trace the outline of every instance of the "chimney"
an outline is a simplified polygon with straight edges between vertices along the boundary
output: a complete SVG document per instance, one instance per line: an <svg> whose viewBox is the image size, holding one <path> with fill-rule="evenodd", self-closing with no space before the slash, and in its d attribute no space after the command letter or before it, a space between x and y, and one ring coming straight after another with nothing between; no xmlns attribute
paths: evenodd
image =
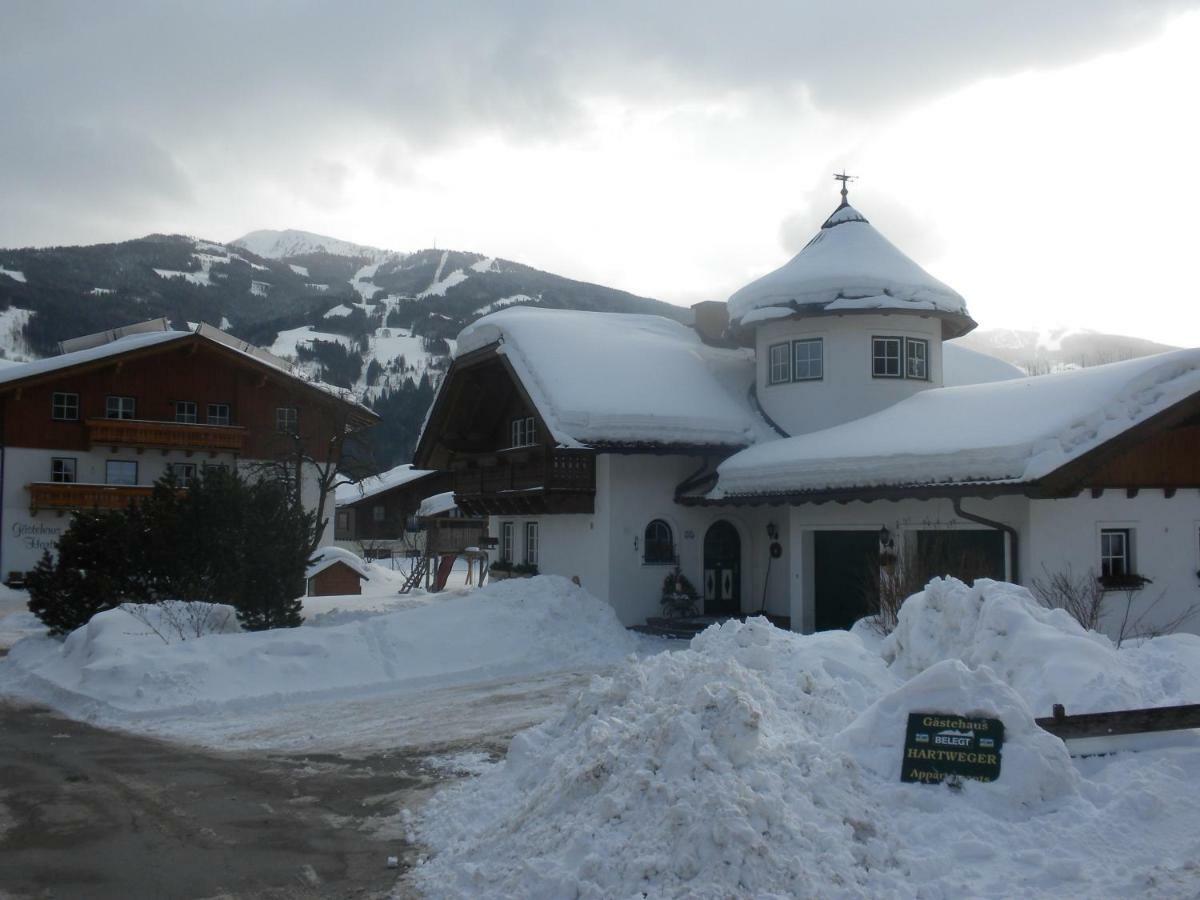
<svg viewBox="0 0 1200 900"><path fill-rule="evenodd" d="M707 344L720 345L728 345L726 334L729 323L728 308L726 302L716 301L703 301L693 304L691 308L694 316L693 327L702 341Z"/></svg>

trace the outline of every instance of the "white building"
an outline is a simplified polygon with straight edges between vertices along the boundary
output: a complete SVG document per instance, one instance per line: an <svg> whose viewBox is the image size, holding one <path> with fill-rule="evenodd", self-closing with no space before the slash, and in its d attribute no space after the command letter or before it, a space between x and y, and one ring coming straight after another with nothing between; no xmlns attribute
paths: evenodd
<svg viewBox="0 0 1200 900"><path fill-rule="evenodd" d="M695 330L661 317L512 308L486 316L465 329L418 446L416 465L453 471L458 505L471 515L489 514L502 557L536 563L541 572L576 576L630 625L659 614L663 582L676 566L697 588L708 616L767 611L802 631L846 626L876 603L880 582L945 574L1004 578L1026 584L1069 573L1077 583L1102 587L1113 611L1129 602L1136 631L1173 625L1200 600L1200 351L1184 351L1032 379L1007 365L945 342L975 328L962 297L903 255L848 203L844 201L794 260L735 293L726 304L698 304ZM1120 627L1115 614L1101 624L1112 632ZM1200 617L1183 624L1200 631Z"/></svg>

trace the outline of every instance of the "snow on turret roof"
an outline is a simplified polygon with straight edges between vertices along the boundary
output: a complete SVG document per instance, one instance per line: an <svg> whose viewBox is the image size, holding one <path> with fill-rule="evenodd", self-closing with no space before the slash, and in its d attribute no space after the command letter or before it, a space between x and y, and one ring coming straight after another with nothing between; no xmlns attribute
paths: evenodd
<svg viewBox="0 0 1200 900"><path fill-rule="evenodd" d="M374 476L370 476L358 482L339 484L335 492L337 506L341 506L355 503L404 484L435 474L435 470L416 469L410 464L403 464Z"/></svg>
<svg viewBox="0 0 1200 900"><path fill-rule="evenodd" d="M1058 374L966 386L925 390L878 413L829 429L756 446L735 454L719 466L719 482L709 497L826 491L864 487L940 485L955 483L1026 483L1040 478L1200 390L1200 350L1194 348Z"/></svg>
<svg viewBox="0 0 1200 900"><path fill-rule="evenodd" d="M763 316L751 316L754 311L768 308L813 314L881 309L890 311L905 310L938 314L948 323L947 337L958 336L973 328L963 297L919 266L883 236L855 208L843 201L808 244L789 263L736 291L728 301L731 322L736 325L760 320Z"/></svg>
<svg viewBox="0 0 1200 900"><path fill-rule="evenodd" d="M746 446L771 435L770 429L748 402L748 392L754 380L754 356L748 351L713 347L702 343L692 328L659 316L510 307L479 319L458 335L457 357L499 341L499 351L507 358L556 441L561 446L628 444Z"/></svg>

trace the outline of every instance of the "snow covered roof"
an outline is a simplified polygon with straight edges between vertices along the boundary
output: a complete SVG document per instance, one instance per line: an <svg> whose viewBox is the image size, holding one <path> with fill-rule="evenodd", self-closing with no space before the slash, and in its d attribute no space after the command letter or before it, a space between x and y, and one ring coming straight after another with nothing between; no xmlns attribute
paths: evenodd
<svg viewBox="0 0 1200 900"><path fill-rule="evenodd" d="M335 492L337 506L352 504L367 499L383 492L434 474L435 470L416 469L410 464L402 464L380 474L366 478L359 482L339 485Z"/></svg>
<svg viewBox="0 0 1200 900"><path fill-rule="evenodd" d="M1025 483L1037 480L1200 390L1200 349L1178 351L1059 374L924 391L875 414L830 429L767 443L735 454L719 466L719 482L709 496L713 499L747 495L814 492L870 487L891 487L981 483Z"/></svg>
<svg viewBox="0 0 1200 900"><path fill-rule="evenodd" d="M428 497L422 500L417 512L417 517L428 517L444 515L457 511L458 507L455 501L455 492L451 490Z"/></svg>
<svg viewBox="0 0 1200 900"><path fill-rule="evenodd" d="M340 562L348 566L365 580L369 580L369 569L366 563L354 553L341 547L330 545L319 549L313 560L306 570L306 579L313 577L336 563Z"/></svg>
<svg viewBox="0 0 1200 900"><path fill-rule="evenodd" d="M660 316L509 307L477 320L459 335L456 358L499 341L498 352L508 360L557 444L567 447L625 444L747 446L773 433L748 402L748 391L754 380L754 360L751 352L704 345L692 329Z"/></svg>
<svg viewBox="0 0 1200 900"><path fill-rule="evenodd" d="M966 309L965 301L958 293L932 276L880 234L855 208L843 201L804 248L789 263L736 291L729 299L730 322L735 326L796 313L807 315L856 311L901 310L935 314L943 319L946 337L956 337L975 327Z"/></svg>
<svg viewBox="0 0 1200 900"><path fill-rule="evenodd" d="M374 413L361 404L352 392L317 380L308 378L268 352L200 322L193 330L164 330L127 334L98 345L0 369L0 386L83 365L100 360L191 338L200 338L221 346L239 355L360 409L368 418L377 418Z"/></svg>
<svg viewBox="0 0 1200 900"><path fill-rule="evenodd" d="M995 357L946 341L942 346L942 359L943 387L949 387L1009 380L1026 377L1026 373L1018 367Z"/></svg>

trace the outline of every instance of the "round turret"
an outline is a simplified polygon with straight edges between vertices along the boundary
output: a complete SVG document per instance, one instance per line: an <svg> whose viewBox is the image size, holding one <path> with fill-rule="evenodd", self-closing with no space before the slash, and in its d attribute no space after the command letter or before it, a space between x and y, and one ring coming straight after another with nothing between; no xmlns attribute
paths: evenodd
<svg viewBox="0 0 1200 900"><path fill-rule="evenodd" d="M850 205L843 186L842 202L812 239L789 263L738 290L728 301L731 333L756 348L758 373L756 391L763 410L785 433L796 434L817 430L867 415L926 388L942 386L941 341L963 335L975 327L962 297L902 253Z"/></svg>

